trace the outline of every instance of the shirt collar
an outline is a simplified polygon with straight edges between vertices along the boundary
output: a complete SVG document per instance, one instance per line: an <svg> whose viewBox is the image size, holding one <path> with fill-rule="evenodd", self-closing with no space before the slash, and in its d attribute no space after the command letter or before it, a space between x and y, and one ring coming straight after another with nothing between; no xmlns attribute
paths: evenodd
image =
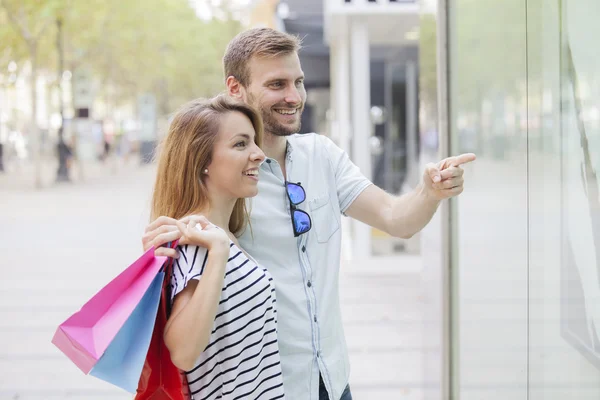
<svg viewBox="0 0 600 400"><path fill-rule="evenodd" d="M288 138L286 141L286 158L290 160L291 162L292 158L292 155L294 148L290 140Z"/></svg>
<svg viewBox="0 0 600 400"><path fill-rule="evenodd" d="M293 145L289 139L286 139L286 159L289 159L287 160L292 161L292 154L294 150L294 146ZM266 165L266 159L261 165L261 168L265 163ZM267 159L271 160L275 160L274 159L267 157Z"/></svg>

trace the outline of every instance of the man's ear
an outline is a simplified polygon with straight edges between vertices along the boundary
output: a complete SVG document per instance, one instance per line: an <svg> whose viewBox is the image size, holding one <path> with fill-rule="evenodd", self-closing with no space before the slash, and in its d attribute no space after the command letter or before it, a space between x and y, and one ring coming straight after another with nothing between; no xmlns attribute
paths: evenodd
<svg viewBox="0 0 600 400"><path fill-rule="evenodd" d="M227 91L230 97L231 97L238 100L243 100L243 91L244 89L240 82L233 76L229 76L226 80Z"/></svg>

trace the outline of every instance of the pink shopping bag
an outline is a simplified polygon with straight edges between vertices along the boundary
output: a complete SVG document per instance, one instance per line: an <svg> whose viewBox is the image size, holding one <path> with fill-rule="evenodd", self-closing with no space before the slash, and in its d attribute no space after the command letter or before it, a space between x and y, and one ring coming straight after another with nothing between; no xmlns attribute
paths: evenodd
<svg viewBox="0 0 600 400"><path fill-rule="evenodd" d="M95 295L78 311L60 325L56 331L52 341L72 362L86 374L93 368L141 300L168 257L154 256L154 248L152 247Z"/></svg>

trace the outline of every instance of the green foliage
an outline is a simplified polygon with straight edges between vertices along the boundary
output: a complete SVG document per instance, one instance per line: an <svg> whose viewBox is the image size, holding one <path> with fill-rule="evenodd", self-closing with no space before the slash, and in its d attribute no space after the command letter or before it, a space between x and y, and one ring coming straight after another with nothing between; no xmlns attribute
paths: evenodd
<svg viewBox="0 0 600 400"><path fill-rule="evenodd" d="M183 102L195 97L212 95L224 89L221 60L226 45L231 38L241 30L240 22L230 19L200 20L185 0L0 0L0 67L4 70L10 60L21 62L31 58L30 44L36 42L39 68L56 74L58 68L57 33L57 20L62 22L65 69L85 68L91 70L101 84L101 95L113 104L117 104L134 100L139 93L152 92L157 95L163 113L169 112Z"/></svg>
<svg viewBox="0 0 600 400"><path fill-rule="evenodd" d="M460 93L457 99L459 107L478 107L482 93L501 93L505 95L518 95L526 83L527 65L527 38L526 3L521 0L458 0L450 15L450 42L452 58L450 62L450 68L454 77L455 93Z"/></svg>

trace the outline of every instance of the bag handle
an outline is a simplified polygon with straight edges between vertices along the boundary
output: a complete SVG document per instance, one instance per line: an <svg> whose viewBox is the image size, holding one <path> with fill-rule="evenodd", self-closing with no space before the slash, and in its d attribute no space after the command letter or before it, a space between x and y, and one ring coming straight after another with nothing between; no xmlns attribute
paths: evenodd
<svg viewBox="0 0 600 400"><path fill-rule="evenodd" d="M161 267L161 271L166 273L167 272L166 268L172 266L173 262L173 258L169 257L168 257L166 262L164 263L162 269ZM177 247L179 239L175 240L176 241L166 243L159 247L167 247L173 249Z"/></svg>
<svg viewBox="0 0 600 400"><path fill-rule="evenodd" d="M165 274L163 288L165 295L166 317L168 318L170 316L172 304L171 303L171 289L172 291L171 283L171 278L173 269L174 261L173 257L168 257L167 261L163 265L161 269ZM172 242L168 242L162 246L167 247L174 249L178 246L179 239Z"/></svg>

